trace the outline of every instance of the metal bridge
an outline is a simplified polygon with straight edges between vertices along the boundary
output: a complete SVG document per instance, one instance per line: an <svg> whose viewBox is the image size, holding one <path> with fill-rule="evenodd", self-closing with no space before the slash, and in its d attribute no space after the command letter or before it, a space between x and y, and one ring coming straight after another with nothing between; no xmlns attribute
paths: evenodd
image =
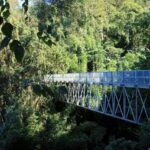
<svg viewBox="0 0 150 150"><path fill-rule="evenodd" d="M59 94L59 100L79 106L99 113L120 119L137 124L148 121L150 118L150 70L139 70L137 71L131 71L109 72L103 72L97 73L93 72L91 73L80 73L60 74L46 75L44 78L44 82L55 85L58 87L64 87L65 90Z"/></svg>

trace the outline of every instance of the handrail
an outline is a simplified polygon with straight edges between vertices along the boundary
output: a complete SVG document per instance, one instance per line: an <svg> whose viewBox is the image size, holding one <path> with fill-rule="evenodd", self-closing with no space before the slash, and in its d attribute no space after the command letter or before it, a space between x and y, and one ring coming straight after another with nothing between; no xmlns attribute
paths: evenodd
<svg viewBox="0 0 150 150"><path fill-rule="evenodd" d="M96 84L103 85L101 84L108 85L121 86L132 87L149 88L150 88L150 70L137 70L135 71L126 71L108 72L99 72L81 73L76 73L60 74L56 74L48 75L44 76L44 81L47 82L60 82L77 83L83 83L92 84Z"/></svg>

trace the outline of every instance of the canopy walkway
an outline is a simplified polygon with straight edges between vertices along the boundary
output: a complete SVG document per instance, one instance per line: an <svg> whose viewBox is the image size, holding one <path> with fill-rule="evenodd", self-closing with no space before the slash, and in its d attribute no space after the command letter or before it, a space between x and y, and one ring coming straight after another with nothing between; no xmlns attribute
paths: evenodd
<svg viewBox="0 0 150 150"><path fill-rule="evenodd" d="M59 96L59 100L79 106L102 114L110 116L130 122L137 124L150 120L150 70L139 70L137 71L130 71L110 72L106 72L94 73L96 72L88 73L80 73L60 74L46 75L44 78L44 82L50 84L54 84L60 87L64 87L66 92L60 92Z"/></svg>

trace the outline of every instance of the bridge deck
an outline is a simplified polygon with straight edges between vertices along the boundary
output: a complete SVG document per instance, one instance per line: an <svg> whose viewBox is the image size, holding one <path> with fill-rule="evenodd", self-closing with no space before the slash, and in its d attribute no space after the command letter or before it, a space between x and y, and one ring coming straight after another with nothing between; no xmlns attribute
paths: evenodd
<svg viewBox="0 0 150 150"><path fill-rule="evenodd" d="M142 88L146 88L146 89L150 88L150 70L138 70L136 71L127 71L109 72L103 72L97 73L93 72L89 73L77 73L61 74L47 75L44 77L44 81L47 82L59 82L76 83L83 83L90 84L107 85L120 86L131 87L136 88L134 87Z"/></svg>

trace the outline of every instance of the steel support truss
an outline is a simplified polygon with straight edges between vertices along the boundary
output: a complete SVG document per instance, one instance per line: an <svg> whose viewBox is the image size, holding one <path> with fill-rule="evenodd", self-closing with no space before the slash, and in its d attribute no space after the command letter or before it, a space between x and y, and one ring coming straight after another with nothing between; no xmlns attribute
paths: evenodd
<svg viewBox="0 0 150 150"><path fill-rule="evenodd" d="M125 87L118 87L111 85L110 86L106 85L99 85L80 83L67 83L58 82L52 84L56 84L59 88L63 87L64 91L59 93L59 100L62 101L76 105L80 107L81 107L106 115L116 118L121 119L125 121L130 122L137 124L148 121L150 116L150 108L147 106L150 106L150 101L147 100L150 99L150 95L148 95L150 91L149 89L142 89L137 87L133 88Z"/></svg>

